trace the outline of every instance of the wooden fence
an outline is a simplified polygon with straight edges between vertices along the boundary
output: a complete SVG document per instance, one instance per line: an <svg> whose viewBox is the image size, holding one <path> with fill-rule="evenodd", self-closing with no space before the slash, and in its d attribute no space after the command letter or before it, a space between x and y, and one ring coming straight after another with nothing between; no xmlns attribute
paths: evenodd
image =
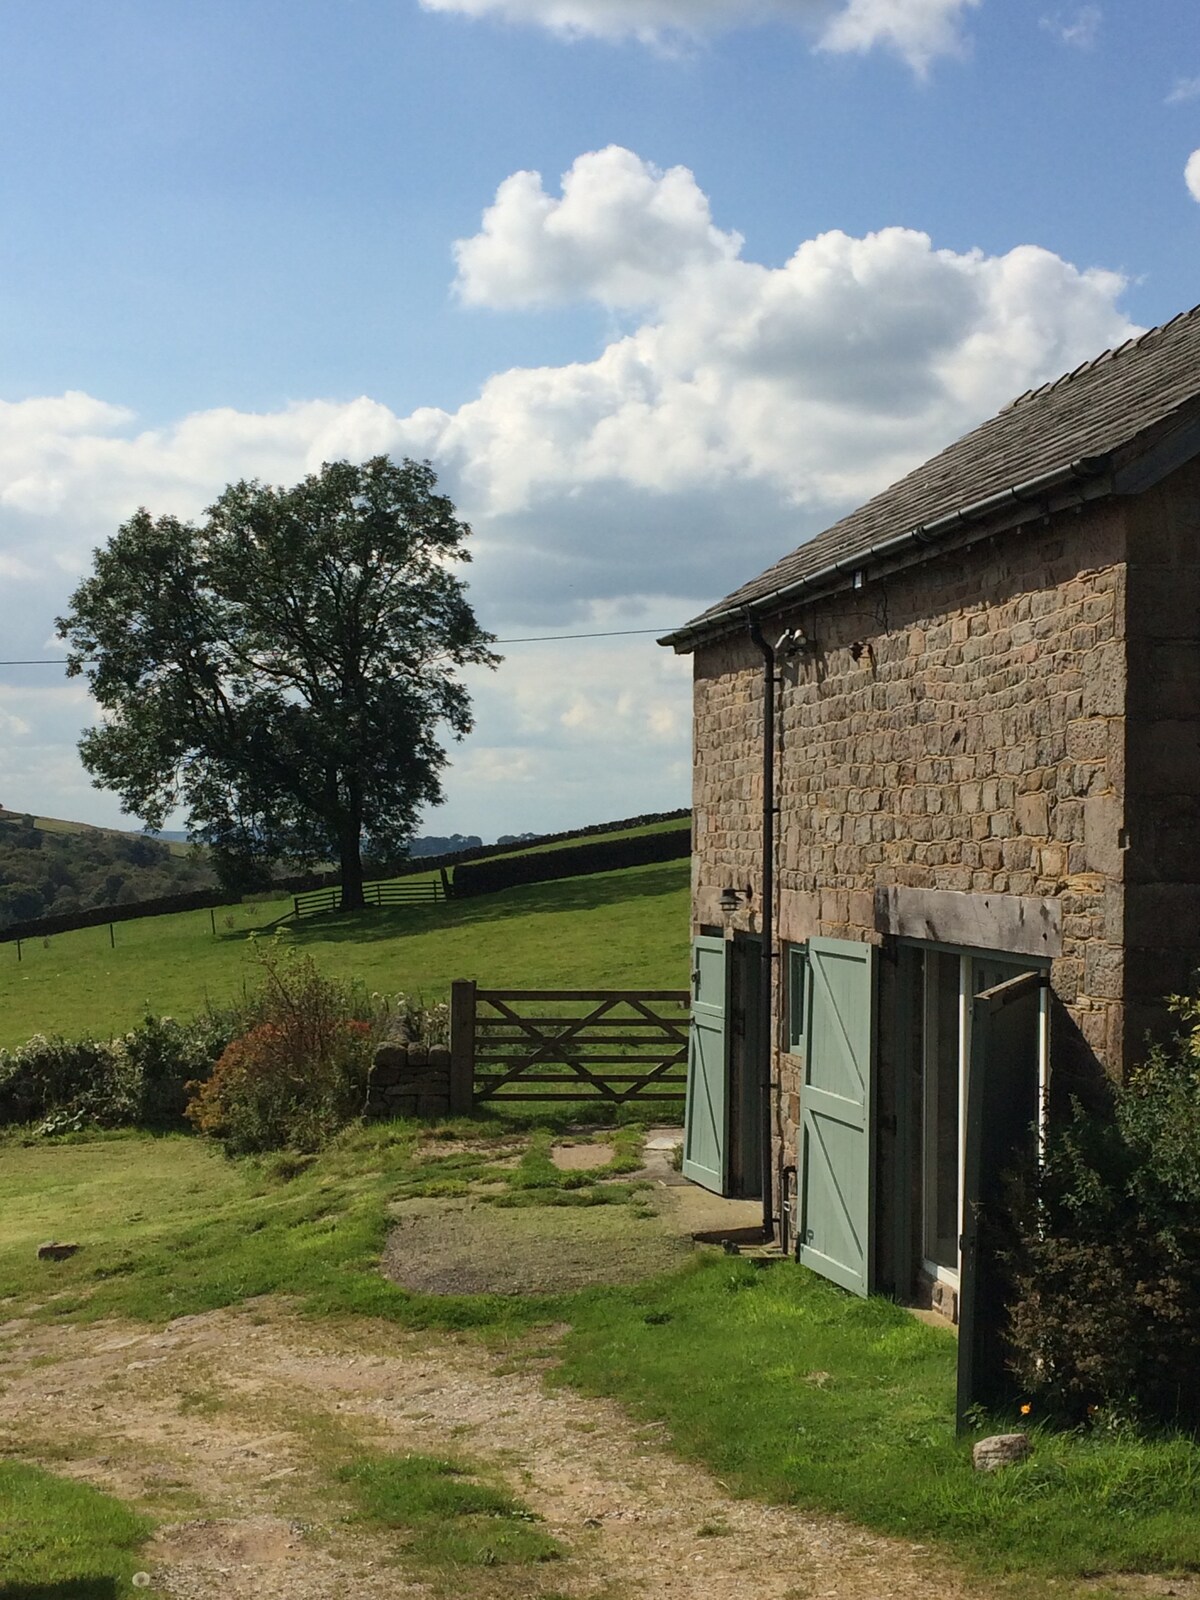
<svg viewBox="0 0 1200 1600"><path fill-rule="evenodd" d="M368 883L363 887L365 905L383 908L411 904L431 904L446 899L444 882L437 879L415 882L400 879ZM341 901L341 886L335 885L307 892L293 896L293 915L298 919L338 909Z"/></svg>
<svg viewBox="0 0 1200 1600"><path fill-rule="evenodd" d="M614 1107L636 1101L679 1103L684 1099L688 1042L690 993L686 990L518 990L480 989L474 982L460 981L451 986L451 1103L455 1111L491 1101L604 1102Z"/></svg>

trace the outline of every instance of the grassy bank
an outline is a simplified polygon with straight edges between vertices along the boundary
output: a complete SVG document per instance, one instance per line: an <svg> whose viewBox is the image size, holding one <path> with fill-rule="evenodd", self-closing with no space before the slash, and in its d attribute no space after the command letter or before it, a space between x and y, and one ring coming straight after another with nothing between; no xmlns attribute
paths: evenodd
<svg viewBox="0 0 1200 1600"><path fill-rule="evenodd" d="M114 1315L159 1323L273 1293L286 1294L317 1315L375 1315L414 1327L524 1327L559 1310L555 1296L413 1294L382 1276L378 1268L391 1221L388 1207L398 1201L458 1202L472 1192L490 1209L520 1212L507 1231L521 1234L535 1209L643 1210L638 1187L602 1182L636 1167L637 1129L618 1137L616 1160L593 1173L559 1172L545 1157L546 1137L535 1132L525 1156L514 1164L495 1166L486 1136L507 1156L514 1127L527 1140L529 1117L444 1125L441 1134L470 1133L477 1148L449 1151L414 1123L353 1130L318 1160L287 1155L261 1161L224 1159L208 1142L184 1135L125 1134L25 1144L10 1138L0 1146L0 1318L27 1314L50 1320L88 1322ZM37 1260L37 1243L50 1237L81 1244L78 1254L59 1263ZM630 1222L607 1214L598 1232L625 1233Z"/></svg>
<svg viewBox="0 0 1200 1600"><path fill-rule="evenodd" d="M970 1443L953 1434L954 1340L883 1300L860 1301L791 1264L762 1269L714 1254L637 1287L529 1295L409 1293L378 1271L393 1205L475 1206L511 1227L506 1248L515 1258L531 1230L551 1231L555 1217L595 1216L622 1238L643 1225L641 1190L615 1184L605 1204L601 1178L617 1176L632 1158L625 1141L609 1173L561 1173L546 1162L544 1137L507 1162L513 1127L492 1120L444 1128L452 1142L408 1124L357 1131L317 1160L227 1161L193 1138L134 1135L25 1146L11 1139L0 1150L0 1316L88 1322L110 1314L156 1322L280 1292L314 1317L378 1317L412 1329L474 1329L503 1342L549 1323L571 1325L566 1338L532 1354L562 1358L554 1381L622 1400L636 1415L664 1424L672 1446L748 1496L839 1513L868 1527L938 1547L948 1560L1000 1585L1040 1593L1091 1575L1200 1569L1200 1456L1192 1443L1104 1429L1062 1436L1036 1428L1031 1462L988 1477L971 1471ZM80 1240L80 1254L59 1264L36 1261L35 1244L50 1236ZM609 1235L597 1235L595 1258L603 1267ZM1014 1426L1016 1418L995 1418L986 1431Z"/></svg>
<svg viewBox="0 0 1200 1600"><path fill-rule="evenodd" d="M824 1509L890 1534L938 1545L973 1572L1018 1583L1116 1573L1200 1569L1200 1451L1181 1437L1148 1440L1120 1430L1060 1435L1035 1427L1035 1449L1029 1462L994 1474L976 1474L970 1464L971 1441L953 1433L955 1340L883 1299L858 1300L794 1264L763 1271L745 1263L709 1258L667 1281L585 1302L575 1312L556 1380L622 1400L640 1416L666 1423L675 1450L708 1466L728 1485L755 1498ZM985 1432L1029 1426L1016 1416L990 1420Z"/></svg>
<svg viewBox="0 0 1200 1600"><path fill-rule="evenodd" d="M290 938L333 976L360 981L368 990L422 992L429 998L443 998L450 979L461 976L502 987L687 987L688 864L680 861L524 887L474 900L325 917L288 926ZM0 1047L16 1046L36 1032L104 1036L129 1028L145 1010L182 1017L239 998L251 974L247 934L287 912L291 900L217 909L215 936L207 910L117 924L113 948L106 925L26 942L18 965L15 944L0 945Z"/></svg>
<svg viewBox="0 0 1200 1600"><path fill-rule="evenodd" d="M115 1600L119 1596L161 1594L160 1590L131 1584L139 1568L137 1549L152 1532L149 1523L113 1499L87 1486L21 1463L0 1460L0 1600Z"/></svg>

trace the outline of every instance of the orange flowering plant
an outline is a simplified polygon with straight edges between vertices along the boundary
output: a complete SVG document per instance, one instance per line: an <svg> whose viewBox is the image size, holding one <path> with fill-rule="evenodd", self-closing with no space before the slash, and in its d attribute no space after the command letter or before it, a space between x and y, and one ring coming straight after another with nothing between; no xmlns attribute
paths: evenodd
<svg viewBox="0 0 1200 1600"><path fill-rule="evenodd" d="M375 1030L371 1017L355 1013L370 1009L350 988L320 973L311 957L300 955L277 942L256 951L261 984L246 1008L249 1026L229 1043L206 1082L192 1084L187 1116L199 1132L220 1140L230 1155L290 1147L308 1152L320 1148L331 1136L362 1113L366 1096Z"/></svg>

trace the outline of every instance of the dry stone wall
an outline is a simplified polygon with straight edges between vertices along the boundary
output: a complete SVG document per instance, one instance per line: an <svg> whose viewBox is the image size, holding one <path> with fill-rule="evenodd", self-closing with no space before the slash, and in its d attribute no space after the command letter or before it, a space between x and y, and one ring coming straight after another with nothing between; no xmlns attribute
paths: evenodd
<svg viewBox="0 0 1200 1600"><path fill-rule="evenodd" d="M444 1118L450 1112L450 1052L448 1047L387 1040L376 1048L370 1081L367 1104L368 1118Z"/></svg>

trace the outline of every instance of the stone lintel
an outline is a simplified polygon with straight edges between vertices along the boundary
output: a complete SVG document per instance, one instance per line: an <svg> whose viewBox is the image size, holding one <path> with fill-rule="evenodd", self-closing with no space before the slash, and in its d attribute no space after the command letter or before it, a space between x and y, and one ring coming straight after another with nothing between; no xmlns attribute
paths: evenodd
<svg viewBox="0 0 1200 1600"><path fill-rule="evenodd" d="M1058 900L993 893L974 893L889 886L875 891L876 931L900 937L932 941L944 944L1049 958L1062 955L1061 911Z"/></svg>

